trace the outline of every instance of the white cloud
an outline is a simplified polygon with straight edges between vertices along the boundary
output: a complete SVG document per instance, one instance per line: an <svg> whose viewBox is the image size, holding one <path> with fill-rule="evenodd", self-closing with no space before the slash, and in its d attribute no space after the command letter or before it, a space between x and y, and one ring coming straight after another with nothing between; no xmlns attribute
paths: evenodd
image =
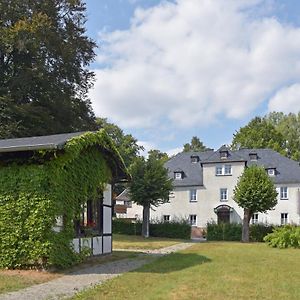
<svg viewBox="0 0 300 300"><path fill-rule="evenodd" d="M178 147L176 148L170 149L165 152L167 153L169 157L177 154L183 151L183 148L182 147Z"/></svg>
<svg viewBox="0 0 300 300"><path fill-rule="evenodd" d="M144 148L144 150L139 153L141 155L145 157L148 157L148 151L155 149L157 149L156 145L154 143L146 141L139 141L136 143L140 146L143 146Z"/></svg>
<svg viewBox="0 0 300 300"><path fill-rule="evenodd" d="M159 5L149 9L137 9L128 30L100 33L103 41L101 57L97 58L108 67L96 71L97 82L90 95L97 115L108 117L123 128L147 128L160 125L162 120L169 122L170 126L189 127L211 124L217 120L227 118L240 119L251 114L263 102L288 82L294 82L300 77L300 29L281 23L274 18L265 18L253 19L253 9L263 1L247 0L202 0L179 0L175 3L164 1Z"/></svg>
<svg viewBox="0 0 300 300"><path fill-rule="evenodd" d="M293 112L294 113L298 113L300 110L300 83L297 83L292 85L288 87L285 87L278 91L271 99L268 107L270 112L273 111L281 111L285 113Z"/></svg>

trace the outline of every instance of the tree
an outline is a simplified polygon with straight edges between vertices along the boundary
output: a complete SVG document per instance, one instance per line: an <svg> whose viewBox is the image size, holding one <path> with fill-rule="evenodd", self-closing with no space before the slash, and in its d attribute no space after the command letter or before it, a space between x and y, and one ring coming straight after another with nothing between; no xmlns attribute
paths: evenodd
<svg viewBox="0 0 300 300"><path fill-rule="evenodd" d="M138 204L143 206L143 214L142 235L146 238L150 237L149 236L150 209L152 206L156 207L161 204L169 202L169 194L172 189L172 180L168 176L168 172L166 168L164 168L163 161L154 157L149 156L148 161L143 157L139 157L133 164L130 171L132 176L132 180L129 185L129 194L132 201Z"/></svg>
<svg viewBox="0 0 300 300"><path fill-rule="evenodd" d="M242 242L249 242L249 223L253 213L260 212L265 212L270 209L274 207L277 203L277 193L274 184L267 174L264 168L254 165L246 169L242 175L239 179L237 184L234 190L234 199L240 207L244 209L242 237Z"/></svg>
<svg viewBox="0 0 300 300"><path fill-rule="evenodd" d="M85 4L80 0L0 0L0 125L0 138L19 137L95 129L95 120L88 94L88 89L92 86L94 75L87 67L93 61L95 56L94 49L96 44L85 35Z"/></svg>
<svg viewBox="0 0 300 300"><path fill-rule="evenodd" d="M105 129L108 134L116 144L117 148L123 159L126 166L126 167L130 167L131 163L132 164L139 154L139 151L144 150L143 146L138 145L137 140L130 134L125 134L123 130L119 127L113 123L109 123L106 118L97 118L96 121L98 127L103 128Z"/></svg>
<svg viewBox="0 0 300 300"><path fill-rule="evenodd" d="M300 160L300 113L296 114L290 113L287 115L281 112L273 112L265 116L266 121L270 122L276 129L285 139L285 149L284 154L288 157L298 161Z"/></svg>
<svg viewBox="0 0 300 300"><path fill-rule="evenodd" d="M200 152L209 150L200 140L197 136L193 136L191 140L191 143L187 143L183 145L184 149L183 148L183 152L187 152L194 151Z"/></svg>
<svg viewBox="0 0 300 300"><path fill-rule="evenodd" d="M163 152L162 152L159 150L154 149L149 151L148 152L149 158L152 159L163 160L161 161L166 162L169 158L167 153Z"/></svg>
<svg viewBox="0 0 300 300"><path fill-rule="evenodd" d="M285 141L284 137L281 133L277 131L274 125L269 122L264 118L256 117L250 121L246 126L240 128L238 132L234 134L234 136L231 147L234 149L237 149L241 147L246 148L269 148L281 153L281 154L285 154Z"/></svg>

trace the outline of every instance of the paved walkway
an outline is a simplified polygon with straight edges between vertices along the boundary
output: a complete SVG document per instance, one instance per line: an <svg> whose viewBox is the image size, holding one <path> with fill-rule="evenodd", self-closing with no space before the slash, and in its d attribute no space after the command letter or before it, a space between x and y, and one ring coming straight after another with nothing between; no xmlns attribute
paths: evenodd
<svg viewBox="0 0 300 300"><path fill-rule="evenodd" d="M59 278L42 284L32 286L18 291L0 295L0 300L44 300L63 299L72 297L78 292L91 287L102 283L112 278L140 267L149 262L148 257L144 255L137 258L120 260L82 269ZM165 248L154 250L137 250L146 254L147 254L151 257L159 256L186 249L192 245L192 243L181 243ZM126 251L130 251L127 248Z"/></svg>

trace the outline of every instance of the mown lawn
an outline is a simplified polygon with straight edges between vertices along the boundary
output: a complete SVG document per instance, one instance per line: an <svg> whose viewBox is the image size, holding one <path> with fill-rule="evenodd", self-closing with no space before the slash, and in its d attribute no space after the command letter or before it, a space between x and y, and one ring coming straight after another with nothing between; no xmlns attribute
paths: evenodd
<svg viewBox="0 0 300 300"><path fill-rule="evenodd" d="M18 290L26 287L45 282L58 278L71 272L83 268L101 264L127 258L133 258L137 256L137 253L123 252L114 252L113 254L104 256L94 257L72 268L62 271L52 272L32 270L0 270L0 294Z"/></svg>
<svg viewBox="0 0 300 300"><path fill-rule="evenodd" d="M273 249L264 244L220 243L207 243L197 244L184 251L159 258L151 263L135 271L123 275L79 295L73 299L207 299L211 300L242 299L300 299L300 250L292 249Z"/></svg>
<svg viewBox="0 0 300 300"><path fill-rule="evenodd" d="M140 236L128 235L114 234L113 237L113 249L158 249L174 245L178 243L182 243L184 241L179 239L162 238L150 237L146 239Z"/></svg>

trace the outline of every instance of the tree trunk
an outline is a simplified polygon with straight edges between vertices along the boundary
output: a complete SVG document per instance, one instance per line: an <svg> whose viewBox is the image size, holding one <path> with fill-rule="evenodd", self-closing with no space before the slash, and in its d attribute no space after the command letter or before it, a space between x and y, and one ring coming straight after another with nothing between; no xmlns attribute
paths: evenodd
<svg viewBox="0 0 300 300"><path fill-rule="evenodd" d="M150 204L147 204L143 206L143 216L142 231L142 235L144 238L148 238L149 236L149 227L150 211Z"/></svg>
<svg viewBox="0 0 300 300"><path fill-rule="evenodd" d="M242 242L248 243L250 241L249 234L250 228L249 230L249 225L251 217L251 213L249 209L245 208L244 211L243 225L242 230Z"/></svg>

